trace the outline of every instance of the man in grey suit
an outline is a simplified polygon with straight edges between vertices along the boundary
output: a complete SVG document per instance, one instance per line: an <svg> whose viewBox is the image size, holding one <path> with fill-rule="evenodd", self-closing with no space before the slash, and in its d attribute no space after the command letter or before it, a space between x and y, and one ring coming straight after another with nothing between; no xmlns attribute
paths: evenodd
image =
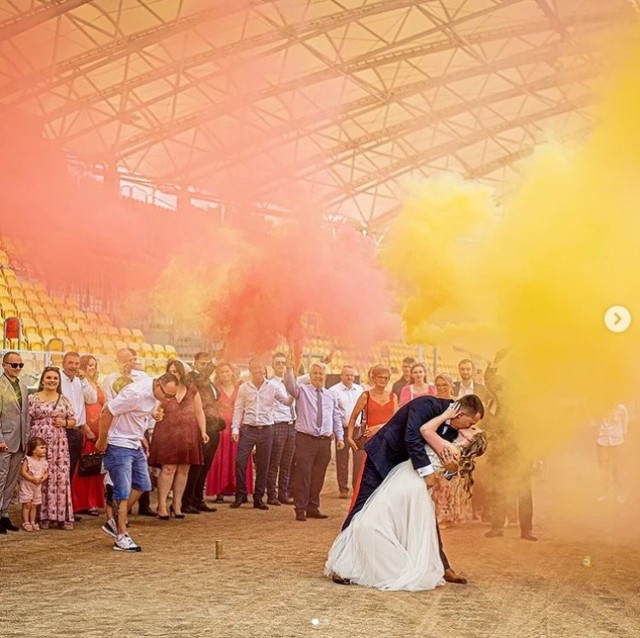
<svg viewBox="0 0 640 638"><path fill-rule="evenodd" d="M19 377L24 364L19 353L10 351L4 354L2 361L3 373L0 377L0 534L6 534L7 530L12 531L18 531L18 527L12 524L9 515L9 508L13 492L19 476L20 466L26 449L30 428L28 409L28 394L26 386L20 382Z"/></svg>

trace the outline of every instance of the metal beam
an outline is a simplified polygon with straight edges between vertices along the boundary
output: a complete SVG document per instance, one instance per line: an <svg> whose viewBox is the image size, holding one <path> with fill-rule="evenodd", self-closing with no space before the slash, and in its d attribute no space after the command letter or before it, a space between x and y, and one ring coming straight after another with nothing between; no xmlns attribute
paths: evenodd
<svg viewBox="0 0 640 638"><path fill-rule="evenodd" d="M336 195L327 196L324 201L325 206L335 208L356 195L365 193L369 189L402 175L422 165L451 154L455 153L468 146L491 138L501 133L561 114L582 108L594 103L596 99L594 93L590 92L584 95L543 110L480 130L465 137L441 144L427 151L422 151L409 155L382 168L367 174L358 179L352 180L349 185Z"/></svg>
<svg viewBox="0 0 640 638"><path fill-rule="evenodd" d="M170 23L145 30L107 45L102 46L63 62L56 64L54 77L49 69L13 82L0 88L0 98L17 91L20 87L31 86L31 90L21 96L21 101L45 90L50 90L84 75L127 54L138 51L161 39L188 29L200 26L202 22L225 16L247 8L247 4L232 0L228 0L222 5ZM291 25L250 38L244 39L225 48L224 55L261 46L281 40L285 37L288 46L302 38L309 38L360 19L392 10L419 4L422 0L380 0L376 3L342 11L296 25ZM264 4L269 4L273 0L249 0L249 9ZM43 87L33 85L43 80L48 80ZM524 0L505 0L507 4ZM85 69L84 65L92 63L91 67ZM67 72L71 72L70 76L62 77Z"/></svg>
<svg viewBox="0 0 640 638"><path fill-rule="evenodd" d="M305 135L309 136L320 132L327 127L338 126L348 120L379 108L384 105L399 102L436 86L444 86L449 82L454 82L483 74L517 67L524 64L554 58L555 44L551 43L545 47L540 47L535 50L512 55L489 64L467 68L435 78L429 78L394 88L382 100L377 96L368 96L351 101L343 106L340 113L336 115L335 109L326 109L318 113L313 113L285 125L274 130L272 149L282 143L282 137L289 132L303 129L310 124L319 123L310 130L305 130ZM214 163L214 170L232 166L255 154L258 150L253 147L241 152L229 151L228 158L219 161L214 157L201 161L197 167L192 163L186 168L172 174L164 175L162 179L170 180L179 178L188 179L195 179L199 173L194 173L194 168L203 168ZM218 113L207 113L207 119L218 117Z"/></svg>
<svg viewBox="0 0 640 638"><path fill-rule="evenodd" d="M241 106L245 108L249 104L293 90L312 85L319 81L333 77L333 69L324 69L299 79L291 80L257 91L252 94L237 96L218 106L211 105L207 109L176 119L169 124L145 131L128 139L112 151L113 155L121 159L136 153L163 140L200 126L207 122L232 112ZM554 62L557 58L556 43L547 46L509 56L504 59L465 68L453 73L448 73L437 78L428 78L392 89L384 94L369 96L356 102L363 104L380 106L387 103L394 102L437 86L474 77L480 74L492 73L499 70L546 59ZM99 161L101 157L91 157L88 161ZM80 135L76 133L66 139L72 139Z"/></svg>
<svg viewBox="0 0 640 638"><path fill-rule="evenodd" d="M26 12L21 13L5 21L0 24L0 41L3 41L31 29L51 19L68 12L76 8L92 1L93 0L50 0L45 4L39 5Z"/></svg>
<svg viewBox="0 0 640 638"><path fill-rule="evenodd" d="M554 87L581 81L594 77L598 69L593 65L588 65L583 68L560 74L550 76L531 82L521 84L509 89L481 97L470 102L464 101L458 104L435 110L420 116L412 118L397 124L374 131L340 144L330 149L323 151L279 171L288 176L275 182L271 182L258 189L258 197L309 176L316 172L312 169L321 163L325 169L342 162L340 156L344 154L361 153L371 151L380 146L401 138L409 133L415 132L446 119L484 106L488 106L506 100ZM312 167L311 171L304 172L304 168Z"/></svg>
<svg viewBox="0 0 640 638"><path fill-rule="evenodd" d="M22 91L21 101L48 90L53 89L123 57L169 37L199 26L206 22L235 13L246 8L248 3L242 3L237 0L217 0L215 8L207 9L176 20L139 31L129 36L121 37L107 44L96 47L66 60L56 62L54 66L45 68L34 73L25 75L0 86L0 98ZM251 6L269 3L273 0L248 0ZM64 75L70 73L69 77Z"/></svg>
<svg viewBox="0 0 640 638"><path fill-rule="evenodd" d="M117 83L76 100L69 101L61 107L52 110L45 114L46 119L51 122L70 113L131 92L147 84L180 73L184 76L191 69L222 59L227 55L236 54L245 49L244 42L239 42L174 61L160 68L152 70L122 82ZM374 51L330 66L334 74L352 75L356 73L381 66L452 49L460 46L458 42L447 38L436 41L389 52L389 46L383 47L385 52L379 55ZM513 37L521 37L550 31L548 20L540 20L513 27L504 27L476 33L465 36L466 46L475 46L490 42ZM566 26L607 22L619 14L599 14L573 16L567 19ZM186 82L176 87L176 91L181 92L224 75L225 71L219 70ZM241 65L270 54L281 49L282 44L275 49L260 53L240 61ZM166 93L143 103L135 108L145 107L167 97Z"/></svg>

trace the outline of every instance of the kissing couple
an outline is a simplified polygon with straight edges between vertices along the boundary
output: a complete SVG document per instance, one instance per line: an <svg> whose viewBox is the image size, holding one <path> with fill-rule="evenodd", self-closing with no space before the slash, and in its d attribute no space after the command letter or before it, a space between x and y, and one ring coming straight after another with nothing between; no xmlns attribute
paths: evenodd
<svg viewBox="0 0 640 638"><path fill-rule="evenodd" d="M438 473L450 478L457 473L469 497L475 460L485 452L487 443L486 433L476 425L484 417L484 406L477 395L467 395L454 402L430 396L421 396L407 403L365 445L366 458L359 491L352 508L330 550L324 572L339 584L356 584L386 590L427 590L448 582L465 584L466 580L453 571L443 548L434 505L430 492Z"/></svg>

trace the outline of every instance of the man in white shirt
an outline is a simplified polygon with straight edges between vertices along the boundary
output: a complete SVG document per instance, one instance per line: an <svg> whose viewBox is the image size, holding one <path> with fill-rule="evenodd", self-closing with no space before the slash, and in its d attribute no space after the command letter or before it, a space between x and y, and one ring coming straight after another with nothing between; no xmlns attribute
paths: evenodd
<svg viewBox="0 0 640 638"><path fill-rule="evenodd" d="M250 380L240 386L235 404L232 425L232 440L238 442L235 466L236 476L236 497L230 508L239 508L247 497L246 470L249 455L255 445L256 477L253 494L254 508L267 511L270 507L262 501L266 489L268 470L272 444L274 419L273 412L276 402L291 406L293 400L281 386L269 382L266 378L266 365L260 360L255 358L249 361Z"/></svg>
<svg viewBox="0 0 640 638"><path fill-rule="evenodd" d="M67 352L64 356L62 364L61 383L62 394L69 400L74 410L76 421L76 428L65 428L68 443L70 460L70 479L72 480L83 449L85 435L90 441L96 438L86 423L86 412L85 403L92 404L97 402L97 391L85 377L84 371L80 369L80 355L76 352Z"/></svg>
<svg viewBox="0 0 640 638"><path fill-rule="evenodd" d="M117 351L116 356L116 362L118 370L106 376L103 381L103 387L106 401L113 399L118 393L114 387L114 383L121 377L125 377L129 378L134 382L144 378L148 378L148 375L143 371L136 368L137 363L135 354L129 348L122 348Z"/></svg>
<svg viewBox="0 0 640 638"><path fill-rule="evenodd" d="M156 421L162 419L164 402L176 396L178 381L174 375L167 373L157 379L145 378L124 387L116 397L105 404L100 421L100 434L96 447L99 452L105 452L104 465L113 483L113 504L114 518L109 520L102 528L105 532L115 537L114 550L129 552L138 552L142 549L128 535L126 525L127 512L143 493L152 489L145 452L148 445L144 436L151 414Z"/></svg>
<svg viewBox="0 0 640 638"><path fill-rule="evenodd" d="M105 394L105 401L109 401L113 399L125 385L150 377L142 370L138 369L137 357L134 350L127 348L122 348L117 351L115 356L117 368L115 372L111 373L104 378L103 383L103 390ZM138 514L144 516L155 517L157 513L150 508L150 492L144 492L138 500ZM149 429L147 430L146 437L149 442L155 423L151 417L149 417Z"/></svg>
<svg viewBox="0 0 640 638"><path fill-rule="evenodd" d="M293 404L288 406L277 402L274 407L274 431L267 480L267 504L277 506L284 504L292 505L293 501L289 495L291 469L295 448L295 408ZM286 393L283 381L284 374L286 370L287 357L283 352L276 352L272 358L272 365L275 375L268 381L281 387L282 391Z"/></svg>
<svg viewBox="0 0 640 638"><path fill-rule="evenodd" d="M341 371L341 381L329 388L329 392L333 394L338 400L344 432L347 432L347 424L353 411L354 407L364 390L360 385L354 383L355 373L353 366L345 365ZM349 492L348 482L350 449L353 455L352 488L355 488L358 474L364 454L363 450L353 451L349 445L345 445L342 449L338 449L336 440L336 469L340 498L347 499ZM356 420L355 437L359 437L361 416L359 415Z"/></svg>

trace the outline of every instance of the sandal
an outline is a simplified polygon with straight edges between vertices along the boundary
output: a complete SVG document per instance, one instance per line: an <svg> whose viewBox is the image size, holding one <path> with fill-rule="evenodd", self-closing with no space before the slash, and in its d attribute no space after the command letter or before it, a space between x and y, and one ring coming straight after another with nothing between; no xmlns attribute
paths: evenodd
<svg viewBox="0 0 640 638"><path fill-rule="evenodd" d="M30 532L34 532L32 523L28 522L23 522L22 525L22 529L25 531Z"/></svg>
<svg viewBox="0 0 640 638"><path fill-rule="evenodd" d="M74 529L74 524L71 522L64 522L59 524L60 529L63 530L70 531Z"/></svg>
<svg viewBox="0 0 640 638"><path fill-rule="evenodd" d="M97 508L91 508L87 510L87 513L89 516L98 517L100 514Z"/></svg>
<svg viewBox="0 0 640 638"><path fill-rule="evenodd" d="M40 527L38 523L32 523L33 532L34 531L40 531L41 528Z"/></svg>
<svg viewBox="0 0 640 638"><path fill-rule="evenodd" d="M39 525L41 530L48 530L50 527L50 522L47 520L41 520Z"/></svg>

